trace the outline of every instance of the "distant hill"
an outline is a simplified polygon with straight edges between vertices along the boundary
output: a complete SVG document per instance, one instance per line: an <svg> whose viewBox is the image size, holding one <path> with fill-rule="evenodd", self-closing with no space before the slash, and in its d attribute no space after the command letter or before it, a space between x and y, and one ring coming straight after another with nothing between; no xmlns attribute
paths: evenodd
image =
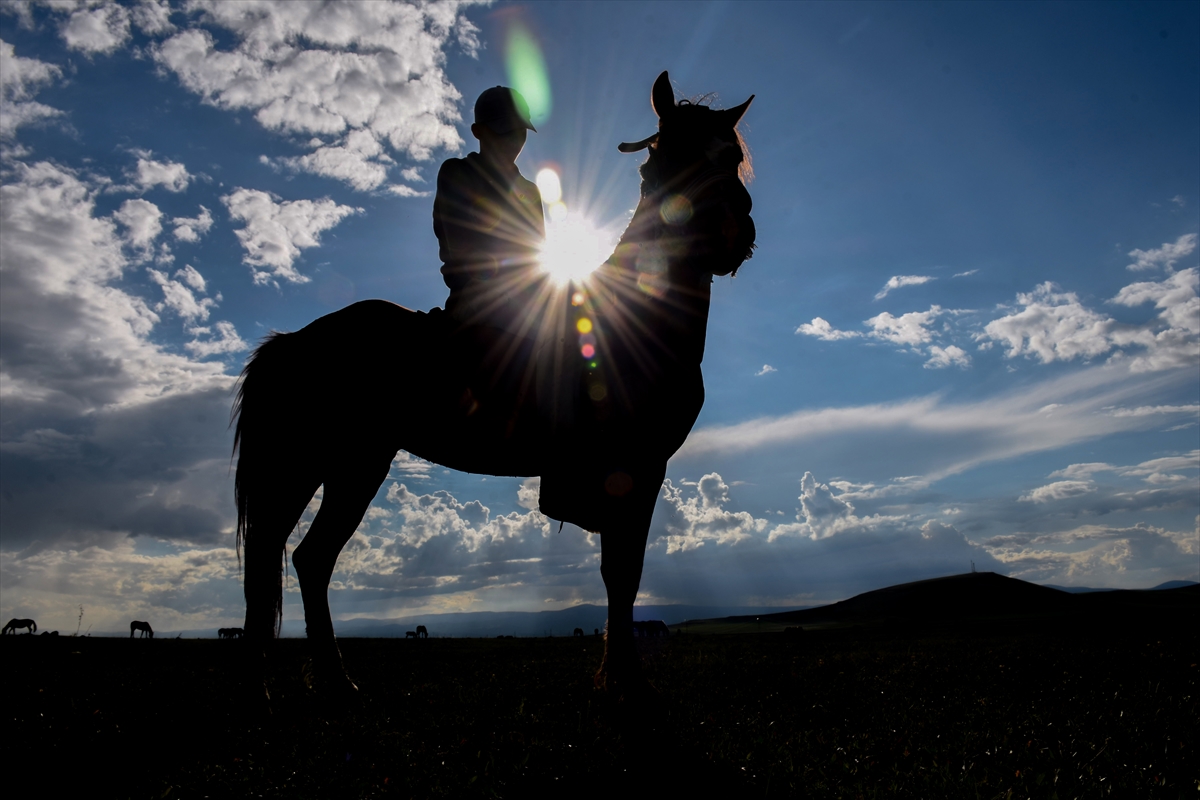
<svg viewBox="0 0 1200 800"><path fill-rule="evenodd" d="M907 583L867 592L827 606L776 613L689 621L686 629L697 632L770 631L791 627L832 627L881 624L919 625L981 619L1044 620L1116 619L1148 614L1183 614L1193 619L1200 608L1200 585L1188 581L1177 587L1157 587L1153 590L1116 590L1082 593L1069 592L987 572L963 574Z"/></svg>

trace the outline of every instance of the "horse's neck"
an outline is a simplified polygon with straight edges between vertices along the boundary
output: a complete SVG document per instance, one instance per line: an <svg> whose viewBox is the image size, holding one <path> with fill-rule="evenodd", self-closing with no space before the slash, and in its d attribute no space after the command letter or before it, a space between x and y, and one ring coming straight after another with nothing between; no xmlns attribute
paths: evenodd
<svg viewBox="0 0 1200 800"><path fill-rule="evenodd" d="M712 235L709 231L672 230L662 222L661 205L666 193L656 193L643 197L613 256L605 266L606 271L625 287L629 296L636 299L630 312L637 315L648 336L656 341L660 357L684 364L698 365L703 358L711 292L711 276L689 268L689 253L698 242L688 240L689 235Z"/></svg>

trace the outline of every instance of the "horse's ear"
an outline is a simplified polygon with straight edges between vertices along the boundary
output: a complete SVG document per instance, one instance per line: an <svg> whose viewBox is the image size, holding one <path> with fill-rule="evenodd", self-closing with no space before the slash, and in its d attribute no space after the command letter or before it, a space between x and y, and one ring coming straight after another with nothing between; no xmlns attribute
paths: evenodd
<svg viewBox="0 0 1200 800"><path fill-rule="evenodd" d="M736 126L754 99L755 95L751 95L745 102L736 107L718 112L723 116L723 121L727 123L731 129Z"/></svg>
<svg viewBox="0 0 1200 800"><path fill-rule="evenodd" d="M656 80L652 90L652 106L657 116L661 119L675 108L674 93L668 76L668 72L664 70Z"/></svg>

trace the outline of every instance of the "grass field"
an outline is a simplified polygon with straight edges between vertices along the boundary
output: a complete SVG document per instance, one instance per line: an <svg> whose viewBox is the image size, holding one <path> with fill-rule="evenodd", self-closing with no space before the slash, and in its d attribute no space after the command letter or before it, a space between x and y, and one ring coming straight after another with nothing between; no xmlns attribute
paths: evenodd
<svg viewBox="0 0 1200 800"><path fill-rule="evenodd" d="M364 699L350 708L326 707L304 687L305 642L280 640L271 667L272 714L243 711L242 641L5 637L0 647L5 667L5 762L45 788L45 796L215 797L521 797L542 789L562 797L677 794L829 798L924 797L976 798L1197 797L1198 633L1151 619L1128 626L983 632L971 627L901 633L885 628L704 636L689 634L645 645L644 660L660 695L644 708L615 707L590 686L602 643L594 638L487 640L342 640L343 652Z"/></svg>

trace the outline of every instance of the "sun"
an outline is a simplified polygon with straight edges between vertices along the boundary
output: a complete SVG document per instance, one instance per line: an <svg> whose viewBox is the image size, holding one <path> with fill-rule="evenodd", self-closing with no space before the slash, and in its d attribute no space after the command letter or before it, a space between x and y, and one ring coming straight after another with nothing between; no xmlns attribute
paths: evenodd
<svg viewBox="0 0 1200 800"><path fill-rule="evenodd" d="M581 281L603 263L611 253L613 244L611 236L596 228L580 214L569 212L561 218L547 224L546 239L539 258L542 270L560 285Z"/></svg>
<svg viewBox="0 0 1200 800"><path fill-rule="evenodd" d="M607 259L615 245L615 238L607 231L597 228L582 214L568 210L563 200L559 175L552 169L546 168L539 171L536 181L547 208L546 238L539 257L541 269L560 285L581 281Z"/></svg>

